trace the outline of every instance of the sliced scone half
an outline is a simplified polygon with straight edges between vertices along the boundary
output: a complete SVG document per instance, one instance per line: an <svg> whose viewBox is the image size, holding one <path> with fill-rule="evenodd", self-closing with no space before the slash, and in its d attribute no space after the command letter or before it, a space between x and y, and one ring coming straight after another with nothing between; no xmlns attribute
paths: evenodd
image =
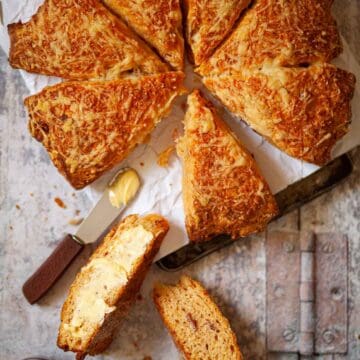
<svg viewBox="0 0 360 360"><path fill-rule="evenodd" d="M151 264L169 227L167 221L159 215L152 214L142 217L135 215L130 215L112 229L90 258L87 264L79 272L70 288L68 295L61 312L61 322L59 330L57 343L59 347L66 351L76 352L78 360L84 358L86 354L93 355L103 352L111 343L119 323L126 314L133 303Z"/></svg>
<svg viewBox="0 0 360 360"><path fill-rule="evenodd" d="M169 71L168 66L118 18L114 15L98 0L69 0L65 1L51 0L45 0L44 4L40 6L37 12L28 22L8 25L10 40L10 52L9 59L11 66L35 73L57 76L68 80L107 79L117 78L125 72L136 71L148 74Z"/></svg>
<svg viewBox="0 0 360 360"><path fill-rule="evenodd" d="M255 0L251 7L240 20L235 29L225 42L217 49L213 56L203 63L198 70L201 75L216 74L233 74L246 68L259 68L264 64L269 64L285 66L293 66L306 65L320 61L328 62L337 56L341 51L341 44L335 21L331 14L331 7L332 1L304 0L291 0L287 1L271 0Z"/></svg>
<svg viewBox="0 0 360 360"><path fill-rule="evenodd" d="M232 330L228 321L223 315L206 290L200 283L187 276L182 276L178 284L174 285L157 284L154 289L153 296L154 302L165 325L169 331L174 341L186 360L197 360L201 359L214 360L224 359L229 360L242 360L243 358L237 343L236 335Z"/></svg>
<svg viewBox="0 0 360 360"><path fill-rule="evenodd" d="M188 98L188 108L184 119L185 131L184 136L178 141L177 150L183 162L183 195L186 229L190 240L196 242L205 241L221 234L228 234L234 239L264 230L267 224L278 212L277 205L268 185L259 170L253 158L217 114L213 105L202 97L200 92L196 90Z"/></svg>
<svg viewBox="0 0 360 360"><path fill-rule="evenodd" d="M277 147L291 156L316 164L321 165L329 161L331 157L331 151L336 142L346 134L351 117L351 110L350 101L353 95L355 83L355 78L353 74L326 63L318 63L305 68L268 66L256 71L249 72L245 71L230 75L211 76L203 78L203 82L210 91L214 93L231 112L239 116L257 132Z"/></svg>
<svg viewBox="0 0 360 360"><path fill-rule="evenodd" d="M125 158L137 144L142 143L148 135L160 121L170 111L173 100L180 94L184 93L183 80L185 75L180 72L171 72L154 75L137 77L108 81L64 82L53 86L47 87L39 93L24 100L30 117L29 128L32 135L45 146L54 164L63 176L77 189L84 187Z"/></svg>
<svg viewBox="0 0 360 360"><path fill-rule="evenodd" d="M103 0L106 5L116 14L120 16L127 24L152 46L156 49L159 55L171 65L174 70L182 70L184 65L184 43L182 33L182 17L179 0Z"/></svg>
<svg viewBox="0 0 360 360"><path fill-rule="evenodd" d="M195 65L199 65L211 55L215 49L225 38L229 33L242 12L249 4L251 0L228 0L224 1L212 0L184 0L186 16L186 37L192 53L192 59Z"/></svg>

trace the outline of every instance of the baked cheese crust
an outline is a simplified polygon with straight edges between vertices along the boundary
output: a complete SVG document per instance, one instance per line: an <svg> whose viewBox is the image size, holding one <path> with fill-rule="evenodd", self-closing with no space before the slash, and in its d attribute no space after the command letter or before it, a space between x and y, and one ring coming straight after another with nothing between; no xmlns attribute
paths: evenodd
<svg viewBox="0 0 360 360"><path fill-rule="evenodd" d="M202 64L197 71L202 75L217 74L232 74L247 68L260 67L265 63L284 66L296 66L321 61L328 62L340 54L341 50L341 44L335 21L331 15L331 1L325 0L290 0L286 1L278 0L257 0L241 19L231 35L215 53L212 57Z"/></svg>
<svg viewBox="0 0 360 360"><path fill-rule="evenodd" d="M184 65L184 43L182 33L182 17L179 0L103 0L105 4L123 19L133 29L144 39L156 49L160 56L164 59L176 70L182 70Z"/></svg>
<svg viewBox="0 0 360 360"><path fill-rule="evenodd" d="M97 0L45 0L44 4L40 7L35 15L26 23L10 24L8 28L10 39L10 53L9 60L12 67L23 69L30 72L61 77L69 80L108 79L118 78L123 72L138 71L147 74L169 71L168 66L159 59L122 21L112 14Z"/></svg>
<svg viewBox="0 0 360 360"><path fill-rule="evenodd" d="M355 83L355 76L330 64L319 63L306 68L262 67L262 70L248 72L244 71L235 75L212 76L203 78L204 84L219 98L230 111L239 116L245 121L256 131L276 146L291 156L316 164L321 165L330 160L331 150L337 141L347 133L351 115L350 101L353 95Z"/></svg>
<svg viewBox="0 0 360 360"><path fill-rule="evenodd" d="M125 158L136 145L141 143L160 121L170 111L173 100L184 91L183 84L184 74L180 72L170 72L155 75L107 81L66 82L47 87L39 93L26 99L25 104L28 110L30 119L29 128L32 135L43 144L60 173L66 177L73 187L79 189L87 185Z"/></svg>
<svg viewBox="0 0 360 360"><path fill-rule="evenodd" d="M214 0L185 0L186 18L186 37L192 53L193 60L195 65L199 65L211 55L215 49L231 30L235 22L241 13L249 4L251 0L226 0L222 1Z"/></svg>
<svg viewBox="0 0 360 360"><path fill-rule="evenodd" d="M217 114L213 106L202 97L199 91L194 91L188 98L188 109L185 116L185 132L184 137L180 139L177 147L178 153L183 161L183 194L186 228L190 240L196 242L209 240L217 235L228 234L234 239L264 230L267 224L278 212L275 200L266 182L262 176L253 158L240 143Z"/></svg>

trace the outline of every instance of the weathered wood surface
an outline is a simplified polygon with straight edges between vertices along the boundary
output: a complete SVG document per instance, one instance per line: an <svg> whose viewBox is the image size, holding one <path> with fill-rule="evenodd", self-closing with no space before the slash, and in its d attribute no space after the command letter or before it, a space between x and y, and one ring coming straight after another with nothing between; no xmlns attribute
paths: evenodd
<svg viewBox="0 0 360 360"><path fill-rule="evenodd" d="M1 291L0 322L0 358L12 360L38 355L54 359L72 359L74 355L64 353L55 347L59 316L59 311L75 273L89 255L89 251L83 253L53 290L38 305L30 306L21 295L21 286L29 275L54 247L54 239L75 228L68 223L71 219L85 216L91 204L83 192L74 192L51 164L45 150L28 135L26 114L22 102L27 92L18 72L9 67L5 55L0 53L0 255ZM267 357L265 346L265 264L265 233L244 241L240 241L186 268L183 272L200 279L210 291L230 320L237 335L246 359L263 359ZM352 152L355 169L350 178L333 190L272 224L271 229L334 231L347 234L349 238L349 346L347 355L338 359L360 360L360 148ZM165 273L154 266L142 289L142 296L123 324L116 339L107 353L98 359L143 359L146 355L158 360L178 359L179 355L156 313L149 296L154 280L173 282L179 277L180 273ZM359 33L352 29L360 29L360 2L350 0L344 1L337 0L335 4L340 30L352 46L355 54L360 60ZM272 359L294 359L298 357L287 355L268 355ZM55 196L61 198L66 205L66 209L58 207L54 201ZM345 18L346 11L350 7L355 17Z"/></svg>

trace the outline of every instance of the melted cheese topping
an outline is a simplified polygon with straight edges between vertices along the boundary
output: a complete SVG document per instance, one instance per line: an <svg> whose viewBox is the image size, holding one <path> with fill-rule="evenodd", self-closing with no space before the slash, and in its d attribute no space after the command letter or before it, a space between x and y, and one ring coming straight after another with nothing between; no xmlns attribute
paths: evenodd
<svg viewBox="0 0 360 360"><path fill-rule="evenodd" d="M243 71L244 68L261 68L266 62L276 66L294 66L313 63L317 61L329 61L337 56L341 51L341 44L335 21L331 15L331 1L291 0L287 1L269 0L256 0L252 6L245 14L227 40L221 45L210 59L201 64L199 71L200 75L219 74L232 74Z"/></svg>
<svg viewBox="0 0 360 360"><path fill-rule="evenodd" d="M38 94L27 98L25 102L30 116L30 131L35 138L43 143L60 172L66 176L74 187L80 188L93 181L103 173L125 158L136 145L143 142L160 120L167 115L176 96L183 93L182 83L185 75L179 72L170 72L164 74L124 79L114 81L66 82L46 88Z"/></svg>
<svg viewBox="0 0 360 360"><path fill-rule="evenodd" d="M185 116L185 134L178 142L177 150L184 163L183 193L186 218L186 226L190 239L196 241L207 240L216 235L227 233L234 237L245 235L263 228L266 224L276 213L277 207L268 187L258 170L253 159L242 146L219 117L210 103L206 102L201 96L199 92L195 91L188 98L188 109Z"/></svg>
<svg viewBox="0 0 360 360"><path fill-rule="evenodd" d="M174 69L181 70L183 67L184 55L184 45L182 35L182 18L179 0L150 0L146 1L140 0L104 0L105 4L109 6L112 10L120 16L140 35L154 47L158 50L158 52Z"/></svg>
<svg viewBox="0 0 360 360"><path fill-rule="evenodd" d="M22 24L14 24L9 26L9 33L11 42L10 53L10 62L13 67L24 69L28 71L48 75L52 75L73 80L81 80L93 78L113 79L125 72L138 69L142 72L150 74L167 71L167 67L144 43L140 41L124 23L113 15L97 0L67 0L66 2L54 0L46 0L29 22Z"/></svg>
<svg viewBox="0 0 360 360"><path fill-rule="evenodd" d="M187 26L186 30L188 41L194 56L195 64L199 64L211 55L213 51L229 33L240 14L249 4L251 0L230 0L226 1L210 0L187 0Z"/></svg>

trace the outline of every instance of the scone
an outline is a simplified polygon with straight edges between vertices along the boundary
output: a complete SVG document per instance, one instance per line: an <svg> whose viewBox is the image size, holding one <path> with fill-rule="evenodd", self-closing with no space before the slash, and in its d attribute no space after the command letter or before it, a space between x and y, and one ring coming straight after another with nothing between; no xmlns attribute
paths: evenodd
<svg viewBox="0 0 360 360"><path fill-rule="evenodd" d="M350 102L353 95L355 84L355 78L353 74L326 63L317 63L306 68L296 67L267 67L249 72L245 70L236 74L204 77L203 81L207 88L217 96L230 111L240 117L256 131L277 147L291 156L319 165L325 164L331 157L331 151L337 141L347 133L351 117L351 107Z"/></svg>
<svg viewBox="0 0 360 360"><path fill-rule="evenodd" d="M230 326L229 322L222 314L205 289L196 281L187 276L182 276L178 284L174 286L168 285L156 284L153 295L154 302L164 323L168 329L177 346L187 360L239 360L243 359L237 343L236 337Z"/></svg>
<svg viewBox="0 0 360 360"><path fill-rule="evenodd" d="M150 74L168 71L168 66L118 18L114 15L98 0L68 0L64 1L52 0L45 0L31 20L25 23L10 24L8 28L10 39L10 52L9 59L11 66L31 72L40 74L56 76L71 80L104 79L114 79L127 72L137 71L146 74Z"/></svg>
<svg viewBox="0 0 360 360"><path fill-rule="evenodd" d="M274 0L255 0L250 8L240 20L229 37L216 51L213 56L203 63L198 70L201 75L218 74L233 74L244 69L259 68L264 64L282 66L293 66L308 65L312 63L322 61L327 62L339 55L342 49L339 35L335 21L331 15L331 7L332 1L326 0L290 0L286 1Z"/></svg>
<svg viewBox="0 0 360 360"><path fill-rule="evenodd" d="M71 184L74 188L79 189L87 185L125 158L134 148L138 144L142 143L148 135L160 121L170 111L173 100L184 91L183 84L184 74L180 72L171 72L148 76L141 76L109 81L65 82L53 86L47 87L38 94L29 97L24 101L30 116L29 126L31 134L45 146L54 164L60 172Z"/></svg>
<svg viewBox="0 0 360 360"><path fill-rule="evenodd" d="M242 12L249 4L251 0L226 0L222 1L216 0L185 0L184 3L186 22L186 36L190 49L192 59L195 65L199 65L211 55L215 49L225 38L231 31L236 21Z"/></svg>
<svg viewBox="0 0 360 360"><path fill-rule="evenodd" d="M83 359L87 354L93 355L103 352L112 342L116 329L134 301L146 274L168 230L168 223L164 218L155 214L142 217L131 215L126 218L118 225L113 228L93 254L86 265L79 272L70 288L68 296L63 306L61 314L61 322L59 330L57 343L59 347L66 351L74 351L77 355L77 359Z"/></svg>
<svg viewBox="0 0 360 360"><path fill-rule="evenodd" d="M152 46L156 49L159 55L171 65L174 70L182 70L184 65L184 43L182 33L182 15L179 0L103 0L106 5L116 14L120 16L127 24Z"/></svg>
<svg viewBox="0 0 360 360"><path fill-rule="evenodd" d="M178 141L177 150L183 162L183 195L186 229L190 240L196 242L205 241L221 234L228 234L234 239L264 230L267 224L278 212L277 204L265 180L262 176L253 158L217 114L215 108L201 96L200 92L196 90L188 98L188 108L184 119L185 131L184 136Z"/></svg>

